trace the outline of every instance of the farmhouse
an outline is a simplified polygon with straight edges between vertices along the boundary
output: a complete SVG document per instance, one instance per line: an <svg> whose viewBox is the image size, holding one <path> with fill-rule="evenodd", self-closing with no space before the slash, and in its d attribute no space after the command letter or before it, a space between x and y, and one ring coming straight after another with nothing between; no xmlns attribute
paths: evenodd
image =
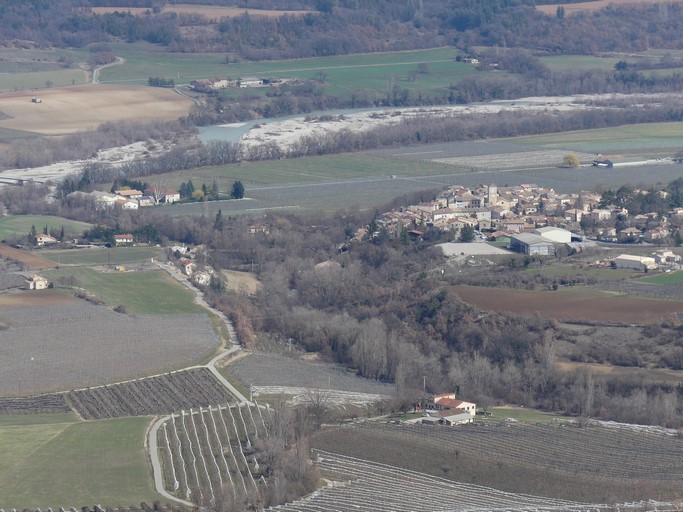
<svg viewBox="0 0 683 512"><path fill-rule="evenodd" d="M190 82L190 88L198 92L207 92L226 88L229 86L229 82L227 78L210 78L202 80L195 80Z"/></svg>
<svg viewBox="0 0 683 512"><path fill-rule="evenodd" d="M530 255L554 255L555 253L554 243L537 234L527 233L511 234L510 249L516 252L524 253Z"/></svg>
<svg viewBox="0 0 683 512"><path fill-rule="evenodd" d="M33 275L26 279L27 286L29 290L38 290L47 289L49 286L49 281L45 278L41 276L37 275Z"/></svg>
<svg viewBox="0 0 683 512"><path fill-rule="evenodd" d="M237 83L237 86L241 88L254 87L259 87L264 85L264 80L260 78L240 78Z"/></svg>
<svg viewBox="0 0 683 512"><path fill-rule="evenodd" d="M129 199L136 199L136 200L140 198L144 195L141 191L133 189L123 189L121 190L116 190L115 193L116 195Z"/></svg>
<svg viewBox="0 0 683 512"><path fill-rule="evenodd" d="M53 244L57 243L57 239L49 235L43 234L39 234L37 235L36 236L36 245L41 246Z"/></svg>
<svg viewBox="0 0 683 512"><path fill-rule="evenodd" d="M134 240L134 238L132 234L117 234L113 236L115 244L115 245L119 246L120 245L132 244Z"/></svg>
<svg viewBox="0 0 683 512"><path fill-rule="evenodd" d="M458 400L455 393L445 393L443 394L436 394L429 398L428 403L428 408L439 410L451 410L460 409L467 412L473 417L476 415L476 404L472 402L467 402L462 400Z"/></svg>
<svg viewBox="0 0 683 512"><path fill-rule="evenodd" d="M634 255L623 254L614 259L615 268L631 269L645 272L649 270L657 268L657 263L655 262L655 258L638 256Z"/></svg>
<svg viewBox="0 0 683 512"><path fill-rule="evenodd" d="M671 250L665 249L659 249L653 253L653 257L657 264L678 263L681 261L681 257L675 254Z"/></svg>
<svg viewBox="0 0 683 512"><path fill-rule="evenodd" d="M180 200L180 195L178 191L168 189L170 190L166 190L163 192L162 201L165 203L170 204L176 202Z"/></svg>

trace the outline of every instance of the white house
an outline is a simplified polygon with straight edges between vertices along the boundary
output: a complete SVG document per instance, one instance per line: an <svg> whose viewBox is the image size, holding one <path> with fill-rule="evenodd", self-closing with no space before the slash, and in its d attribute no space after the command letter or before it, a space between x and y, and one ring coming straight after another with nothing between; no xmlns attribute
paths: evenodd
<svg viewBox="0 0 683 512"><path fill-rule="evenodd" d="M34 275L27 278L26 282L29 290L38 290L47 289L49 286L49 281L45 278L38 275Z"/></svg>
<svg viewBox="0 0 683 512"><path fill-rule="evenodd" d="M37 234L36 237L36 244L39 246L48 245L57 243L57 239L49 235L43 234Z"/></svg>
<svg viewBox="0 0 683 512"><path fill-rule="evenodd" d="M134 238L132 234L117 234L113 236L115 244L115 245L119 245L132 244L134 240Z"/></svg>
<svg viewBox="0 0 683 512"><path fill-rule="evenodd" d="M192 275L192 280L195 284L203 286L208 286L211 281L211 275L207 272L203 271L199 271Z"/></svg>

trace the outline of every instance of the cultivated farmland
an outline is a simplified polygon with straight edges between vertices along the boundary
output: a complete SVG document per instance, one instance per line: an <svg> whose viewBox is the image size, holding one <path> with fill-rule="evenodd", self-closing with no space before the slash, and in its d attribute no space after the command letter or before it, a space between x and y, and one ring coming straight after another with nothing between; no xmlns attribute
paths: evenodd
<svg viewBox="0 0 683 512"><path fill-rule="evenodd" d="M0 344L3 348L3 356L0 360L0 396L22 396L94 386L158 373L192 365L214 351L220 343L207 316L202 314L152 315L129 316L115 313L110 308L79 302L0 308L0 320L10 327L0 331Z"/></svg>
<svg viewBox="0 0 683 512"><path fill-rule="evenodd" d="M256 495L263 484L258 462L252 448L255 441L268 435L267 425L271 424L273 418L269 408L233 405L229 407L218 406L175 414L165 421L158 431L157 442L164 470L164 483L167 490L181 498L200 504L213 503L222 486L228 486L237 495Z"/></svg>
<svg viewBox="0 0 683 512"><path fill-rule="evenodd" d="M27 397L5 398L0 398L0 414L16 415L17 414L31 414L52 413L67 412L71 411L62 394L46 394Z"/></svg>
<svg viewBox="0 0 683 512"><path fill-rule="evenodd" d="M240 358L227 366L223 371L235 375L246 387L253 386L254 392L264 395L277 395L282 394L295 395L304 400L307 389L320 389L330 396L330 400L338 403L345 402L367 402L379 400L395 394L395 388L391 385L358 377L339 366L323 363L316 363L272 353L256 352Z"/></svg>
<svg viewBox="0 0 683 512"><path fill-rule="evenodd" d="M77 412L85 419L100 419L124 416L139 416L164 414L183 409L196 408L213 404L230 402L234 399L207 368L197 368L107 386L70 391L67 395L69 401Z"/></svg>
<svg viewBox="0 0 683 512"><path fill-rule="evenodd" d="M48 232L54 230L59 231L63 226L65 233L65 237L82 236L83 232L91 228L92 224L72 220L54 216L30 215L10 215L0 218L0 240L15 237L22 237L28 235L33 226L39 232L47 226Z"/></svg>
<svg viewBox="0 0 683 512"><path fill-rule="evenodd" d="M368 510L386 512L406 512L418 510L480 511L489 510L502 510L518 512L530 510L541 512L562 510L569 511L588 511L613 510L610 506L590 505L543 497L509 493L486 487L460 483L405 469L329 452L316 450L318 467L326 478L342 482L334 482L305 498L284 506L278 507L274 510L293 512L310 512L324 510L347 511ZM620 510L629 510L628 506ZM633 506L634 510L642 510Z"/></svg>
<svg viewBox="0 0 683 512"><path fill-rule="evenodd" d="M561 5L564 7L566 14L570 15L573 14L586 11L593 11L603 9L616 2L612 0L593 0L595 1L590 1L574 3L542 5L536 6L536 9L550 15L556 15L557 7ZM620 0L618 4L639 4L656 3L655 0ZM674 4L681 0L673 0Z"/></svg>
<svg viewBox="0 0 683 512"><path fill-rule="evenodd" d="M9 117L0 120L0 127L35 132L47 135L61 135L94 128L100 124L109 121L135 120L139 121L164 120L174 120L189 113L191 107L194 103L189 99L166 89L149 87L111 86L92 84L86 86L44 90L40 94L42 103L32 103L31 99L35 92L22 92L0 94L0 110Z"/></svg>
<svg viewBox="0 0 683 512"><path fill-rule="evenodd" d="M31 416L25 416L27 423L20 425L5 425L0 417L0 489L0 508L7 510L39 507L44 510L51 506L54 510L97 503L113 505L152 502L162 498L154 489L144 448L145 433L150 420L145 417L83 422L62 414L40 416L41 420L53 420L30 424Z"/></svg>
<svg viewBox="0 0 683 512"><path fill-rule="evenodd" d="M490 288L459 285L451 288L462 300L486 311L505 311L526 315L536 315L563 320L627 323L632 324L637 323L644 324L657 322L670 315L683 312L683 302L668 300L644 299L603 293L600 290L589 288L580 293L573 290L554 292L501 289L496 289L494 293ZM618 283L613 286L622 286Z"/></svg>
<svg viewBox="0 0 683 512"><path fill-rule="evenodd" d="M56 264L35 253L19 249L17 249L6 244L0 243L0 257L6 258L17 262L27 269L33 270L55 268Z"/></svg>
<svg viewBox="0 0 683 512"><path fill-rule="evenodd" d="M158 259L163 256L163 250L155 247L92 247L94 248L76 249L70 249L44 250L39 254L48 259L57 262L61 265L117 265L133 263L146 262L153 258Z"/></svg>
<svg viewBox="0 0 683 512"><path fill-rule="evenodd" d="M508 492L530 494L583 502L609 503L647 499L670 499L678 496L683 462L680 456L683 445L675 436L593 426L582 428L557 422L537 424L505 423L442 428L423 425L396 425L368 422L351 426L328 428L316 435L312 447L386 464L399 465L403 468L445 478L451 481L483 485Z"/></svg>

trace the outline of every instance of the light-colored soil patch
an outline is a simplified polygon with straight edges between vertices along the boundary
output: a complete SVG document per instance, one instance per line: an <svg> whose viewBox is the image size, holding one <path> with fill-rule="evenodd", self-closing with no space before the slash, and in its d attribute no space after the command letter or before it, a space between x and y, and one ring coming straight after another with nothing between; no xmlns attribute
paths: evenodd
<svg viewBox="0 0 683 512"><path fill-rule="evenodd" d="M641 4L662 3L657 0L596 0L594 1L584 2L573 4L560 4L542 5L536 6L536 9L550 15L555 15L559 6L564 7L566 15L582 12L599 10L605 8L610 5ZM677 3L682 0L668 0L672 3Z"/></svg>
<svg viewBox="0 0 683 512"><path fill-rule="evenodd" d="M254 274L248 272L244 272L229 270L223 270L222 272L226 280L226 287L230 290L248 295L254 295L260 290L262 286L260 282Z"/></svg>
<svg viewBox="0 0 683 512"><path fill-rule="evenodd" d="M177 5L168 5L162 8L162 13L193 14L199 14L211 19L215 19L223 17L235 17L247 14L252 16L279 17L285 15L302 15L316 11L300 10L290 10L245 9L243 8L222 6L204 5L187 5L179 4ZM150 8L110 7L93 7L92 11L98 14L102 14L116 12L129 12L136 15L143 15L150 11Z"/></svg>
<svg viewBox="0 0 683 512"><path fill-rule="evenodd" d="M596 289L594 294L582 294L490 288L459 285L450 287L462 300L473 305L482 310L508 312L524 315L536 315L570 321L588 321L633 324L644 324L655 323L672 314L683 312L683 302L675 301L642 299L623 296L611 296L599 293Z"/></svg>
<svg viewBox="0 0 683 512"><path fill-rule="evenodd" d="M0 244L0 257L10 259L18 262L27 268L33 270L55 268L58 264L40 256L24 250L14 248L6 244Z"/></svg>
<svg viewBox="0 0 683 512"><path fill-rule="evenodd" d="M95 84L85 86L46 90L39 92L13 92L0 95L0 110L11 117L0 121L0 127L35 132L48 135L61 135L94 128L107 121L136 121L173 120L188 114L193 104L192 100L167 89L149 87L115 86ZM30 100L35 96L41 97L42 103L34 103Z"/></svg>
<svg viewBox="0 0 683 512"><path fill-rule="evenodd" d="M70 303L79 300L69 294L52 289L46 290L25 290L18 292L14 292L0 295L0 308L7 307L33 306Z"/></svg>
<svg viewBox="0 0 683 512"><path fill-rule="evenodd" d="M439 163L450 165L466 166L475 168L498 169L524 167L536 167L559 166L563 163L563 158L571 151L558 149L558 150L548 149L550 150L528 151L516 153L511 153L470 157L435 158L432 161ZM579 159L583 163L589 163L595 158L595 154L573 152ZM571 172L570 168L567 172Z"/></svg>

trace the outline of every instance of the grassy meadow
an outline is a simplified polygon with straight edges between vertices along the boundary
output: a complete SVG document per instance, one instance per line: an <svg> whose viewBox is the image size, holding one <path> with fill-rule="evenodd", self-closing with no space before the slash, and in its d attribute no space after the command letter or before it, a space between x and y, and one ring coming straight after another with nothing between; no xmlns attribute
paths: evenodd
<svg viewBox="0 0 683 512"><path fill-rule="evenodd" d="M158 259L163 256L163 250L155 247L116 247L104 248L72 249L62 249L42 250L40 255L61 265L117 265L144 262L142 261L148 261L152 258Z"/></svg>
<svg viewBox="0 0 683 512"><path fill-rule="evenodd" d="M0 507L7 509L40 508L77 507L98 504L111 506L137 504L143 501L149 503L161 497L155 492L144 450L144 437L150 418L142 417L83 422L70 415L41 415L38 422L31 416L10 417L10 423L0 418L0 487ZM24 424L11 424L22 420Z"/></svg>
<svg viewBox="0 0 683 512"><path fill-rule="evenodd" d="M225 54L186 54L163 52L149 45L136 45L113 44L114 52L125 59L125 63L102 70L101 81L105 83L129 83L145 84L150 76L172 78L179 84L213 76L222 76L234 79L242 77L263 76L285 78L322 79L329 94L350 97L355 90L371 90L385 95L388 86L391 82L405 89L422 91L426 95L430 95L430 91L445 90L449 85L477 72L474 66L453 61L458 51L451 47L423 50L375 53L369 54L309 58L274 61L225 63ZM225 90L223 94L240 96L246 93L241 89ZM264 94L267 89L249 89L248 94ZM417 73L419 63L427 65L427 73Z"/></svg>
<svg viewBox="0 0 683 512"><path fill-rule="evenodd" d="M81 284L77 285L111 306L125 305L129 313L146 314L206 313L205 309L194 303L194 294L162 270L138 272L98 272L91 268L66 268L44 272L50 280L55 280L61 277L73 277Z"/></svg>
<svg viewBox="0 0 683 512"><path fill-rule="evenodd" d="M53 230L60 231L63 225L66 237L78 236L82 236L83 232L91 228L92 224L76 221L54 216L28 215L10 215L0 218L0 240L4 240L8 238L26 236L34 225L37 233L42 233L44 229L47 225L48 231Z"/></svg>
<svg viewBox="0 0 683 512"><path fill-rule="evenodd" d="M161 178L165 186L178 188L182 182L192 180L195 188L201 187L202 182L210 186L215 179L222 194L229 193L233 182L240 179L247 189L255 187L279 185L294 185L310 183L333 183L337 181L358 180L390 176L395 175L401 177L428 176L448 172L448 167L436 163L391 159L362 154L341 154L330 156L320 156L281 160L259 161L200 168L187 171L182 171L147 177L148 182Z"/></svg>
<svg viewBox="0 0 683 512"><path fill-rule="evenodd" d="M672 286L679 285L683 284L683 271L676 271L678 272L664 273L653 276L642 278L637 280L637 282L641 283L661 285Z"/></svg>
<svg viewBox="0 0 683 512"><path fill-rule="evenodd" d="M571 149L577 151L594 152L621 152L625 154L630 154L658 150L664 151L663 156L683 148L683 122L669 122L667 123L655 123L628 125L606 128L565 132L531 136L526 136L504 139L508 142L534 146L551 149Z"/></svg>

